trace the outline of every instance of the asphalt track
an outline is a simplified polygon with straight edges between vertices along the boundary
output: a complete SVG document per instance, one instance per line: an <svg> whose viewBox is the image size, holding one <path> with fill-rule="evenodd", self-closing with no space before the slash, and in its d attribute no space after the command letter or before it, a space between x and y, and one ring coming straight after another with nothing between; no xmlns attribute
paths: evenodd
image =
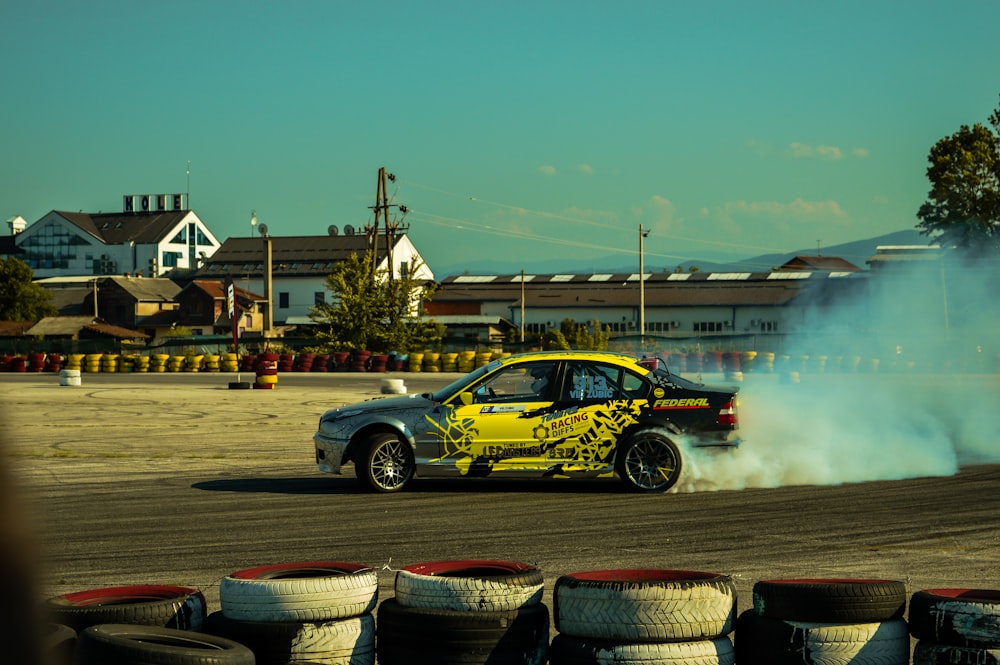
<svg viewBox="0 0 1000 665"><path fill-rule="evenodd" d="M320 474L314 466L312 436L319 415L330 406L377 397L383 377L403 378L411 394L441 386L454 377L440 374L282 374L276 390L228 390L228 374L84 374L81 387L60 386L56 375L0 374L1 430L24 514L32 528L42 596L127 584L176 584L201 588L212 611L217 610L219 579L233 571L264 564L327 560L366 563L380 570L380 597L391 597L395 570L407 564L442 559L502 559L536 563L546 575L546 604L559 574L593 569L668 568L728 573L736 580L740 611L750 606L754 581L773 578L885 578L905 581L909 591L950 587L1000 589L1000 464L979 462L948 476L716 491L688 491L652 496L625 493L617 481L417 481L403 494L377 495L361 492L349 466L342 477ZM986 378L984 388L995 391L996 378Z"/></svg>

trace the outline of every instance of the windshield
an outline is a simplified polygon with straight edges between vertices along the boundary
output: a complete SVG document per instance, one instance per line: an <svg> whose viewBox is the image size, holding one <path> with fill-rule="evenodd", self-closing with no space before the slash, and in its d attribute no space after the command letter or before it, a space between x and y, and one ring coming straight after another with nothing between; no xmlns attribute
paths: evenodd
<svg viewBox="0 0 1000 665"><path fill-rule="evenodd" d="M472 372L459 378L431 395L432 402L444 402L465 387L477 381L486 374L500 367L500 361L493 361L476 369Z"/></svg>

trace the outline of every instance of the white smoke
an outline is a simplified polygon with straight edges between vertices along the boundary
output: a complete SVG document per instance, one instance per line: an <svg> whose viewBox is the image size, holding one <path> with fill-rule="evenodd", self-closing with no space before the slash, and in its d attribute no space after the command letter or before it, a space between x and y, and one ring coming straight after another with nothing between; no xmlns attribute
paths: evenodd
<svg viewBox="0 0 1000 665"><path fill-rule="evenodd" d="M871 275L866 297L816 308L807 317L793 347L782 350L792 359L830 352L826 369L794 362L773 374L745 373L740 395L740 437L745 441L737 450L721 453L684 444L685 469L676 491L699 491L794 485L816 485L954 475L964 465L1000 462L1000 307L996 298L997 269L965 269L949 263L946 282L936 262L931 270L881 277ZM868 322L868 328L847 330L843 322ZM865 357L859 367L847 359L855 352Z"/></svg>

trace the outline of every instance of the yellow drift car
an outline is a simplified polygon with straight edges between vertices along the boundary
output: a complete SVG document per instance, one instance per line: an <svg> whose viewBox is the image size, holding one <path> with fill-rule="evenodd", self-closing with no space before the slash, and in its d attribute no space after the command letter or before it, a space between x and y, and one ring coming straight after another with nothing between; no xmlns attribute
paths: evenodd
<svg viewBox="0 0 1000 665"><path fill-rule="evenodd" d="M316 461L321 472L340 473L342 465L354 461L357 478L375 492L396 492L416 477L589 478L618 476L632 491L664 492L677 482L683 465L678 440L692 446L738 446L737 389L700 385L670 373L663 357L640 357L608 352L555 351L526 353L495 360L434 393L378 399L324 412L314 437Z"/></svg>

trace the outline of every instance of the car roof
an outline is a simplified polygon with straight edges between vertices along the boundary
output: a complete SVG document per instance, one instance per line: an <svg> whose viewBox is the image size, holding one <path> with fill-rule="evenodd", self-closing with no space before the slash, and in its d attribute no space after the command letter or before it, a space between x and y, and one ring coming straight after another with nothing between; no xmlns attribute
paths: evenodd
<svg viewBox="0 0 1000 665"><path fill-rule="evenodd" d="M547 351L532 351L515 354L500 358L501 364L505 365L520 362L550 360L578 360L601 361L637 367L640 359L635 356L623 353L608 351L553 350Z"/></svg>

